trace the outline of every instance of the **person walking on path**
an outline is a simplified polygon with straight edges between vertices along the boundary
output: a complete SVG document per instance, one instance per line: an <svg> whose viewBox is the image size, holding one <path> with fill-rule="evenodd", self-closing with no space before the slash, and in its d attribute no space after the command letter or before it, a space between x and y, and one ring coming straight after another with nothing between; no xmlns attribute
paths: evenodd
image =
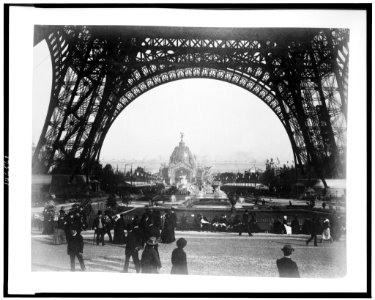
<svg viewBox="0 0 375 300"><path fill-rule="evenodd" d="M182 249L187 245L187 241L183 238L179 238L176 243L178 247L174 249L172 253L171 262L172 260L172 265L171 274L183 274L187 275L188 274L187 263L187 259L185 251Z"/></svg>
<svg viewBox="0 0 375 300"><path fill-rule="evenodd" d="M311 237L306 241L306 245L308 245L310 241L314 239L314 246L317 247L317 236L319 228L319 221L317 217L314 217L312 221L311 227L310 229Z"/></svg>
<svg viewBox="0 0 375 300"><path fill-rule="evenodd" d="M140 262L138 254L138 252L142 247L142 238L134 232L134 226L130 224L128 229L128 233L126 238L125 255L125 262L123 270L126 274L128 271L130 257L132 257L135 267L137 273L141 272L140 271Z"/></svg>
<svg viewBox="0 0 375 300"><path fill-rule="evenodd" d="M83 252L84 244L83 239L81 235L76 229L72 229L68 239L67 253L70 257L71 271L75 271L75 257L77 257L82 271L85 271L86 269L83 258Z"/></svg>
<svg viewBox="0 0 375 300"><path fill-rule="evenodd" d="M296 278L300 278L300 276L297 265L290 257L292 253L294 250L291 245L287 244L281 249L284 253L284 257L276 261L276 264L279 272L279 276L282 277Z"/></svg>
<svg viewBox="0 0 375 300"><path fill-rule="evenodd" d="M158 253L155 249L154 247L158 244L156 238L157 237L150 237L146 244L145 250L143 251L141 261L141 272L143 273L147 273L158 274L158 269L162 268L161 267L161 263L160 258Z"/></svg>

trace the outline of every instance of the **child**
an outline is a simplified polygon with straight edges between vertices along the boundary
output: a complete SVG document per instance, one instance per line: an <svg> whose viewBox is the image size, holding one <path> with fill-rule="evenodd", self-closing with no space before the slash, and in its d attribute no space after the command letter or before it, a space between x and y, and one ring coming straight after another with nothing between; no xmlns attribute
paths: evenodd
<svg viewBox="0 0 375 300"><path fill-rule="evenodd" d="M172 261L172 265L171 274L188 274L187 263L187 259L186 254L183 249L187 244L187 241L183 238L179 238L176 243L177 244L177 248L173 250L171 259Z"/></svg>
<svg viewBox="0 0 375 300"><path fill-rule="evenodd" d="M86 270L85 265L82 257L84 244L82 236L78 233L76 229L72 229L69 237L68 240L67 252L70 257L71 267L71 271L75 271L75 257L76 255L80 264L82 272Z"/></svg>

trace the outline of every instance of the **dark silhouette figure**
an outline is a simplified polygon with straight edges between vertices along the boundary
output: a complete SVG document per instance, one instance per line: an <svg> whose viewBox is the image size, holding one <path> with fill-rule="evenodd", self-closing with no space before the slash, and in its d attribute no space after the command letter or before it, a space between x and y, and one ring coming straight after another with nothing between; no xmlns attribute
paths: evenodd
<svg viewBox="0 0 375 300"><path fill-rule="evenodd" d="M249 236L253 236L252 235L250 227L250 216L247 209L244 213L243 215L242 222L242 227L241 225L239 234L241 237L243 230L247 232Z"/></svg>
<svg viewBox="0 0 375 300"><path fill-rule="evenodd" d="M140 271L140 262L138 254L138 252L142 247L142 237L141 237L135 233L133 225L129 225L128 232L126 240L125 255L125 262L123 271L126 273L128 272L130 257L132 257L135 267L137 273L141 272Z"/></svg>
<svg viewBox="0 0 375 300"><path fill-rule="evenodd" d="M161 264L159 255L157 251L153 248L157 245L157 241L155 237L149 237L151 238L147 241L145 249L142 254L141 263L141 269L142 273L152 273L157 274L158 272L158 268L161 268Z"/></svg>
<svg viewBox="0 0 375 300"><path fill-rule="evenodd" d="M102 215L102 211L99 210L98 213L98 217L94 219L93 226L92 226L95 231L96 237L96 244L99 245L100 241L104 247L105 244L104 241L104 235L106 228L106 224L105 220Z"/></svg>
<svg viewBox="0 0 375 300"><path fill-rule="evenodd" d="M291 245L287 244L281 249L284 253L284 257L276 261L276 264L279 272L279 276L282 277L299 278L300 276L297 265L290 257L292 253L294 250Z"/></svg>
<svg viewBox="0 0 375 300"><path fill-rule="evenodd" d="M75 257L77 257L82 271L85 271L85 266L83 258L83 250L84 244L83 239L79 232L76 231L78 230L72 229L68 239L67 253L70 257L71 271L75 271Z"/></svg>
<svg viewBox="0 0 375 300"><path fill-rule="evenodd" d="M297 216L294 216L296 217L292 220L291 225L292 230L292 234L299 234L300 232L300 226Z"/></svg>
<svg viewBox="0 0 375 300"><path fill-rule="evenodd" d="M188 274L187 263L187 259L185 251L182 249L186 246L187 242L184 238L181 238L177 240L176 245L177 243L177 248L173 250L171 259L172 263L171 275L172 274L183 274L187 275Z"/></svg>
<svg viewBox="0 0 375 300"><path fill-rule="evenodd" d="M318 235L320 225L319 222L318 218L314 217L312 221L311 227L310 230L311 237L306 241L306 245L308 245L310 241L314 239L314 246L317 246L317 233Z"/></svg>

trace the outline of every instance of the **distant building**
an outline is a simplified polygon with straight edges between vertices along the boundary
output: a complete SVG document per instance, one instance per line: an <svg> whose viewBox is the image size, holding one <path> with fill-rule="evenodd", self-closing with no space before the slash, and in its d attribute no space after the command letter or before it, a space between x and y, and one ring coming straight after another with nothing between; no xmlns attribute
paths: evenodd
<svg viewBox="0 0 375 300"><path fill-rule="evenodd" d="M209 168L201 167L197 165L196 157L192 153L187 145L183 142L183 133L181 133L181 139L178 146L176 146L172 153L170 157L169 164L161 167L159 173L163 180L168 184L174 185L178 183L183 179L190 183L202 184L208 176Z"/></svg>

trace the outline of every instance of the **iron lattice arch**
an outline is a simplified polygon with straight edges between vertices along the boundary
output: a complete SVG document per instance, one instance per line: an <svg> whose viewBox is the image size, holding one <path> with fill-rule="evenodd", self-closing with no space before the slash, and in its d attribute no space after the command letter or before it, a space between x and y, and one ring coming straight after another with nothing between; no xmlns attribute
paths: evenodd
<svg viewBox="0 0 375 300"><path fill-rule="evenodd" d="M307 166L315 170L320 177L341 175L345 163L349 44L349 31L345 29L325 29L237 28L199 28L96 26L35 26L34 46L45 39L51 54L53 79L49 106L44 126L33 156L33 173L49 173L59 164L72 172L90 167L91 163L99 159L101 147L109 129L119 114L134 100L147 91L164 83L187 78L209 78L229 82L245 89L259 97L277 116L283 125L289 137L294 155L296 166Z"/></svg>

